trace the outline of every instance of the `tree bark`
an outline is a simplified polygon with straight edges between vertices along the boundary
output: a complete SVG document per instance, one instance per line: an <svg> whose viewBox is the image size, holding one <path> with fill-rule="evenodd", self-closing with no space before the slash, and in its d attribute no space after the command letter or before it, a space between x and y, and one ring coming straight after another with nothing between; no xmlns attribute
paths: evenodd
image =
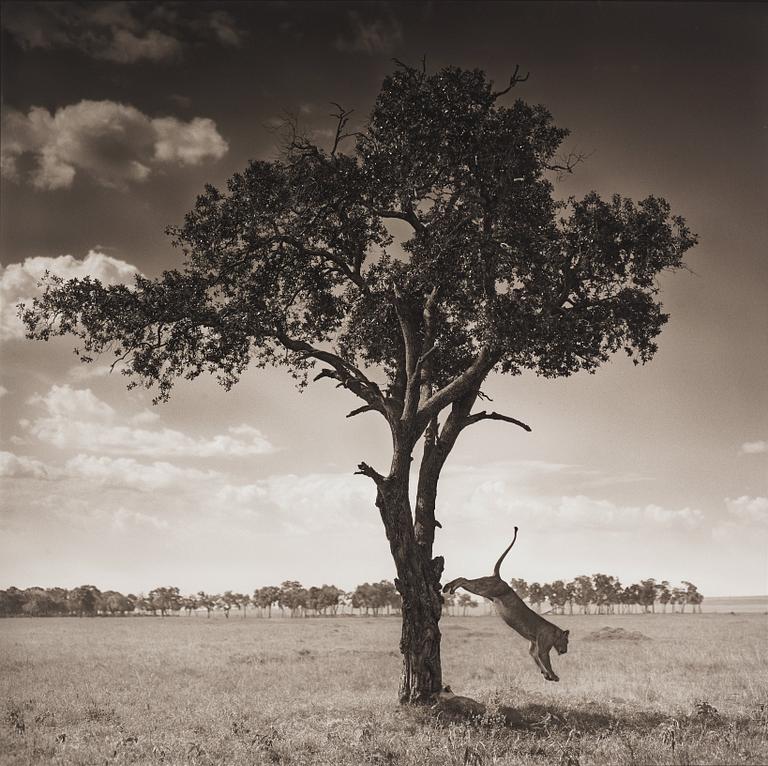
<svg viewBox="0 0 768 766"><path fill-rule="evenodd" d="M440 584L443 568L443 557L431 558L431 543L421 546L417 540L408 492L409 482L410 451L396 449L390 476L378 478L376 504L380 512L397 572L395 585L402 598L402 628L400 646L403 662L398 698L402 704L427 704L433 700L433 696L442 686L439 621L442 609L442 597Z"/></svg>

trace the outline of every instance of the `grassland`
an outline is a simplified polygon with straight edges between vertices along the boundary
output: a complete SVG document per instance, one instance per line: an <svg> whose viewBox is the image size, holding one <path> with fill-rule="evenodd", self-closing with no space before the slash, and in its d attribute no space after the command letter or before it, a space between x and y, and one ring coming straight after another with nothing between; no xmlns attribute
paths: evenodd
<svg viewBox="0 0 768 766"><path fill-rule="evenodd" d="M572 631L570 653L552 660L562 682L545 682L527 655L527 645L494 617L443 618L444 679L456 691L495 706L499 703L519 709L527 724L517 729L503 726L491 716L476 723L445 723L425 710L402 709L394 702L399 670L399 618L271 619L208 619L201 617L82 619L0 619L1 682L0 760L4 764L271 764L555 764L563 766L598 764L764 764L768 762L768 619L762 614L705 614L701 615L565 616L555 620ZM647 640L587 640L589 634L605 626L643 633Z"/></svg>

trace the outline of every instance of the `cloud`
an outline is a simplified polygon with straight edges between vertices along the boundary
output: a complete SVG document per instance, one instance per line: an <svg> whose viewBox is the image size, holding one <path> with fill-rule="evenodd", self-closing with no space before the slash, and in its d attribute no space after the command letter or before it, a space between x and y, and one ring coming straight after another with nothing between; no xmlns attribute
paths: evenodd
<svg viewBox="0 0 768 766"><path fill-rule="evenodd" d="M142 464L131 458L111 458L107 456L96 456L80 454L67 461L62 474L69 478L85 479L105 486L135 489L148 492L172 489L192 483L210 483L221 478L221 473L214 471L201 471L196 469L180 467L167 462L157 461L150 464Z"/></svg>
<svg viewBox="0 0 768 766"><path fill-rule="evenodd" d="M26 115L14 109L5 109L2 119L2 142L0 154L3 175L17 181L27 180L35 187L44 190L69 189L78 173L85 175L101 186L122 189L133 183L142 183L162 164L196 165L208 159L220 159L228 150L228 145L211 119L197 117L187 122L171 117L151 118L132 106L107 100L99 101L83 100L77 103L59 108L53 114L43 107L32 107ZM34 167L26 177L20 173L18 159L28 154L34 159Z"/></svg>
<svg viewBox="0 0 768 766"><path fill-rule="evenodd" d="M82 259L77 259L70 255L65 255L54 257L36 257L28 258L22 263L10 264L4 268L0 267L0 340L24 337L24 327L17 315L17 303L30 303L38 293L37 284L47 271L64 279L79 278L90 276L107 285L120 283L131 282L138 271L135 267L119 259L92 250Z"/></svg>
<svg viewBox="0 0 768 766"><path fill-rule="evenodd" d="M240 485L225 484L217 492L216 501L220 510L228 514L248 515L279 524L292 533L305 534L336 529L348 530L361 527L378 526L375 511L375 490L371 482L349 474L315 473L302 476L291 474L271 476L252 484Z"/></svg>
<svg viewBox="0 0 768 766"><path fill-rule="evenodd" d="M726 498L725 503L728 511L732 519L747 524L751 524L768 525L768 497L752 497L744 495L734 499Z"/></svg>
<svg viewBox="0 0 768 766"><path fill-rule="evenodd" d="M747 442L742 444L740 450L741 454L760 454L768 452L768 441L762 440L752 442Z"/></svg>
<svg viewBox="0 0 768 766"><path fill-rule="evenodd" d="M348 18L351 29L349 35L339 35L334 43L337 50L348 52L359 52L371 55L392 53L395 48L403 42L403 32L402 27L398 20L391 16L365 20L358 11L349 11Z"/></svg>
<svg viewBox="0 0 768 766"><path fill-rule="evenodd" d="M46 271L65 279L78 278L89 276L99 280L106 285L130 282L140 272L129 263L91 249L83 259L77 259L70 255L63 255L55 257L34 257L25 259L23 263L10 264L4 268L0 267L0 340L24 337L24 327L17 315L16 305L21 302L29 304L38 293L37 285Z"/></svg>
<svg viewBox="0 0 768 766"><path fill-rule="evenodd" d="M18 456L12 453L5 451L0 451L0 477L11 478L27 478L48 480L55 477L55 472L39 460L23 456Z"/></svg>
<svg viewBox="0 0 768 766"><path fill-rule="evenodd" d="M489 478L480 482L468 497L463 498L444 486L443 491L449 500L442 502L448 512L459 517L480 518L492 518L497 522L520 523L569 529L593 529L621 531L638 530L644 527L690 530L702 525L705 517L700 510L691 508L671 509L654 503L631 505L619 504L606 499L590 497L584 494L544 494L531 489L524 479Z"/></svg>
<svg viewBox="0 0 768 766"><path fill-rule="evenodd" d="M148 526L158 530L166 529L170 526L168 522L153 515L120 507L111 513L113 526L119 530L123 530L129 525L144 526Z"/></svg>
<svg viewBox="0 0 768 766"><path fill-rule="evenodd" d="M148 429L143 427L155 423L160 417L147 409L130 417L120 413L97 397L90 389L74 389L67 385L55 385L43 396L36 396L29 400L31 404L42 406L44 414L30 421L20 421L27 432L41 441L62 448L145 456L206 457L239 457L268 454L276 450L259 430L245 424L229 428L227 433L208 437L193 437L175 429L165 428Z"/></svg>
<svg viewBox="0 0 768 766"><path fill-rule="evenodd" d="M240 46L243 36L230 14L221 10L210 11L194 9L194 5L188 5L180 12L168 4L112 2L21 2L7 4L3 17L3 26L24 49L72 49L93 58L126 65L144 61L153 63L179 61L189 46L213 42L226 46Z"/></svg>
<svg viewBox="0 0 768 766"><path fill-rule="evenodd" d="M0 386L0 398L8 394L8 389L1 385Z"/></svg>

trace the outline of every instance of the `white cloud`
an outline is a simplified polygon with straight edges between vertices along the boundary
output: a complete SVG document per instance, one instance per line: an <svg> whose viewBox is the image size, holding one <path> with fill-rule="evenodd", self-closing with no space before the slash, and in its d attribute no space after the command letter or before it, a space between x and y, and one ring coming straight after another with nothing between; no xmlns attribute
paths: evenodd
<svg viewBox="0 0 768 766"><path fill-rule="evenodd" d="M21 478L46 479L54 478L56 474L47 466L41 461L25 456L18 456L12 453L5 451L0 451L0 477L13 478Z"/></svg>
<svg viewBox="0 0 768 766"><path fill-rule="evenodd" d="M302 534L341 528L346 530L367 526L378 526L378 519L375 510L375 490L370 480L350 474L314 473L302 476L291 474L271 476L257 482L245 485L223 485L216 494L218 508L224 512L257 517L282 526L291 533Z"/></svg>
<svg viewBox="0 0 768 766"><path fill-rule="evenodd" d="M1 398L9 393L7 388L3 387L5 386L0 385L0 398Z"/></svg>
<svg viewBox="0 0 768 766"><path fill-rule="evenodd" d="M370 55L391 53L395 48L403 42L403 32L402 27L398 20L391 16L387 18L364 19L358 11L349 11L349 18L351 30L349 36L340 35L335 42L336 50L352 52L361 52Z"/></svg>
<svg viewBox="0 0 768 766"><path fill-rule="evenodd" d="M105 486L130 488L145 491L155 491L187 487L191 483L200 483L207 484L219 479L223 476L217 471L201 471L196 469L180 467L167 462L157 461L150 464L142 464L131 458L112 458L105 456L93 456L80 454L67 461L64 468L64 476L88 480Z"/></svg>
<svg viewBox="0 0 768 766"><path fill-rule="evenodd" d="M90 389L74 389L67 385L53 385L45 396L34 396L30 403L44 407L44 414L22 425L30 434L45 442L60 448L139 455L150 457L163 456L190 457L235 457L268 454L275 449L259 430L245 424L229 428L227 433L208 437L193 437L175 429L165 428L148 429L140 426L150 425L160 419L155 413L145 410L132 416L122 415L109 405L96 397Z"/></svg>
<svg viewBox="0 0 768 766"><path fill-rule="evenodd" d="M21 180L17 160L24 154L32 155L36 163L28 179L39 189L50 190L69 188L78 173L86 175L102 186L122 189L130 184L145 181L160 163L195 165L207 159L219 159L228 151L228 145L211 119L197 117L186 123L172 117L151 118L132 106L108 100L97 101L83 100L77 103L59 108L53 114L43 107L32 107L26 115L14 109L5 109L2 119L2 174L12 179Z"/></svg>
<svg viewBox="0 0 768 766"><path fill-rule="evenodd" d="M656 504L636 505L621 505L605 499L597 499L583 495L539 496L522 491L518 485L502 480L484 481L472 492L467 503L455 509L459 514L471 516L475 518L492 516L497 519L506 517L510 523L527 523L565 528L616 530L638 529L646 525L656 528L672 528L692 529L701 525L705 518L700 510L686 507L681 509L669 509Z"/></svg>
<svg viewBox="0 0 768 766"><path fill-rule="evenodd" d="M768 497L752 497L744 495L734 499L726 498L725 502L727 510L732 518L742 523L751 524L768 525Z"/></svg>
<svg viewBox="0 0 768 766"><path fill-rule="evenodd" d="M742 443L740 450L741 454L760 454L768 452L768 441L762 440L757 441Z"/></svg>
<svg viewBox="0 0 768 766"><path fill-rule="evenodd" d="M55 257L33 257L25 259L23 263L13 263L4 268L0 267L0 340L24 337L24 327L17 315L17 303L30 303L39 292L37 284L47 271L64 279L81 278L89 276L99 280L106 285L126 283L132 283L134 276L139 273L135 267L124 261L91 249L83 259L77 259L70 255L63 255Z"/></svg>
<svg viewBox="0 0 768 766"><path fill-rule="evenodd" d="M168 529L170 525L166 520L157 517L153 515L144 513L139 511L131 510L121 507L112 512L112 522L114 527L119 530L123 530L129 525L144 526L148 526L158 530Z"/></svg>

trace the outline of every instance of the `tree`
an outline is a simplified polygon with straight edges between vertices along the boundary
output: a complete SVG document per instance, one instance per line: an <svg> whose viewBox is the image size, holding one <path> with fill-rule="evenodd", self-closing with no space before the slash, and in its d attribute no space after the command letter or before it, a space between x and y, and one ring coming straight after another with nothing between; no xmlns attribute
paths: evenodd
<svg viewBox="0 0 768 766"><path fill-rule="evenodd" d="M290 616L293 617L300 615L307 605L307 600L308 592L299 581L286 581L281 584L278 599L278 603L281 609L288 608L290 611Z"/></svg>
<svg viewBox="0 0 768 766"><path fill-rule="evenodd" d="M650 611L655 612L655 602L657 590L657 585L654 578L641 580L639 584L639 599L644 611L646 612Z"/></svg>
<svg viewBox="0 0 768 766"><path fill-rule="evenodd" d="M457 604L462 610L462 616L467 616L467 608L477 608L479 604L476 600L474 600L469 594L463 593L458 596L458 600Z"/></svg>
<svg viewBox="0 0 768 766"><path fill-rule="evenodd" d="M280 589L276 586L265 586L254 591L252 599L253 603L261 609L267 609L267 616L271 618L271 608L278 600Z"/></svg>
<svg viewBox="0 0 768 766"><path fill-rule="evenodd" d="M694 614L697 610L697 606L700 613L701 611L701 604L704 597L699 593L696 585L688 581L682 581L682 583L686 588L685 594L683 600L683 611L685 603L691 604Z"/></svg>
<svg viewBox="0 0 768 766"><path fill-rule="evenodd" d="M596 596L591 578L585 575L575 578L573 585L574 585L573 598L574 602L581 607L584 614L589 614L589 604L596 602Z"/></svg>
<svg viewBox="0 0 768 766"><path fill-rule="evenodd" d="M217 601L217 597L208 594L203 591L197 592L197 602L198 606L206 609L207 617L210 618L212 611L215 609Z"/></svg>
<svg viewBox="0 0 768 766"><path fill-rule="evenodd" d="M672 596L670 588L670 583L665 580L656 585L658 599L662 606L662 612L666 612L666 606L670 601Z"/></svg>
<svg viewBox="0 0 768 766"><path fill-rule="evenodd" d="M537 611L541 612L541 605L546 598L543 586L536 582L530 584L529 589L529 600L531 604L535 606Z"/></svg>
<svg viewBox="0 0 768 766"><path fill-rule="evenodd" d="M513 75L507 88L496 90L482 71L448 67L432 74L401 64L384 82L367 123L351 133L349 112L339 108L332 147L322 148L290 126L282 157L273 161L254 161L230 179L224 192L207 185L182 225L168 229L184 265L153 280L138 276L133 286L105 286L90 277L64 282L50 275L43 294L21 311L30 339L70 333L81 339L80 353L86 361L110 350L136 385L157 386L157 401L167 399L176 380L213 372L228 389L250 364L286 366L302 387L319 364L314 380L329 379L359 400L349 416L370 412L384 418L392 434L392 460L384 473L361 461L356 471L376 483L376 501L394 561L402 607L400 701L427 703L441 687L440 633L442 556L433 556L436 499L441 471L460 434L481 421L496 420L531 429L511 416L472 410L491 371L516 375L527 369L547 378L593 371L622 349L637 363L649 361L657 348L655 340L667 319L658 300L658 273L680 267L695 238L662 198L650 197L636 204L617 195L606 202L593 192L581 199L555 200L550 174L571 171L575 162L556 158L567 131L555 126L547 109L520 101L503 106L503 96L523 79ZM422 447L413 509L409 497L412 456L419 443ZM394 251L393 239L404 230L408 231Z"/></svg>
<svg viewBox="0 0 768 766"><path fill-rule="evenodd" d="M161 617L165 617L169 611L178 611L181 607L181 599L179 587L159 587L152 590L148 595L148 600L153 611L160 610Z"/></svg>
<svg viewBox="0 0 768 766"><path fill-rule="evenodd" d="M70 591L68 598L70 607L70 611L76 613L80 618L84 615L89 616L95 616L99 608L101 596L99 589L91 585L82 585Z"/></svg>

